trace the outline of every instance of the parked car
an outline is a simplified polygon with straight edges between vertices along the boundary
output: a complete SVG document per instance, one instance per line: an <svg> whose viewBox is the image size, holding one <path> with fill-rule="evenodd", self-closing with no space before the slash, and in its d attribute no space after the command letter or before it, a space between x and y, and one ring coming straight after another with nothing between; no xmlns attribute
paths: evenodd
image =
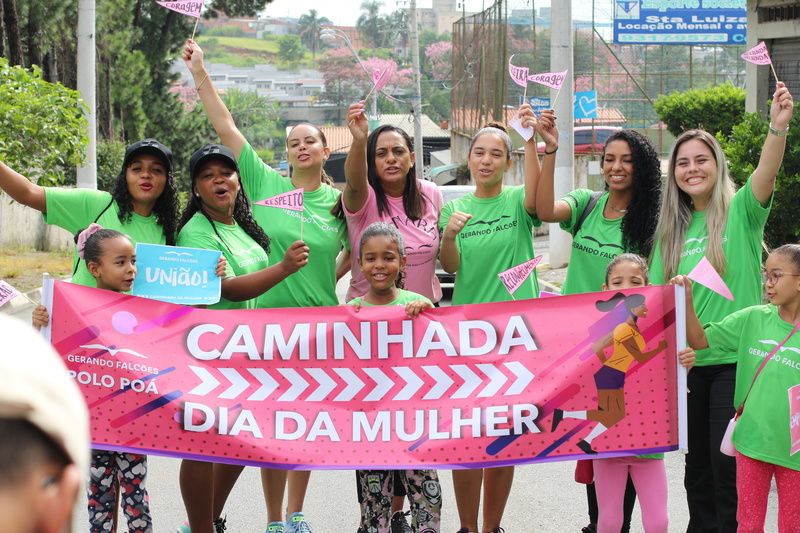
<svg viewBox="0 0 800 533"><path fill-rule="evenodd" d="M574 128L573 133L574 153L579 154L585 154L593 152L602 152L606 140L612 133L624 129L620 127L606 126L579 126ZM545 152L545 142L538 142L537 147L538 154ZM594 135L594 143L593 140L593 133Z"/></svg>
<svg viewBox="0 0 800 533"><path fill-rule="evenodd" d="M447 185L438 187L442 194L444 203L458 198L464 195L475 191L475 185ZM443 270L440 263L437 258L435 274L439 280L441 286L443 290L452 290L454 285L455 274L448 273Z"/></svg>

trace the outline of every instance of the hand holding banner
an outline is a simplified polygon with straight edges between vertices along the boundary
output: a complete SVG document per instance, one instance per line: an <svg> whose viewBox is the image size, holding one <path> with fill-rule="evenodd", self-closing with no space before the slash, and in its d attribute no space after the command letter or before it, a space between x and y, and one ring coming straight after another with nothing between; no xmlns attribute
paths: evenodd
<svg viewBox="0 0 800 533"><path fill-rule="evenodd" d="M511 295L519 288L534 270L542 258L542 256L539 256L498 274L502 283Z"/></svg>
<svg viewBox="0 0 800 533"><path fill-rule="evenodd" d="M691 280L701 284L724 297L732 301L734 300L732 293L723 280L706 257L703 257L687 276Z"/></svg>

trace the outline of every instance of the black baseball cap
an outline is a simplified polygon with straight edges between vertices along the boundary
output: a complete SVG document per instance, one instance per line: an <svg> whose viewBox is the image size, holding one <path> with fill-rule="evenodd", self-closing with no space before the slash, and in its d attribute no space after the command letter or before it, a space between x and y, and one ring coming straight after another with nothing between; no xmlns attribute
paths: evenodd
<svg viewBox="0 0 800 533"><path fill-rule="evenodd" d="M190 170L190 175L193 181L195 175L195 171L205 163L212 160L217 160L222 161L228 164L240 175L239 168L233 151L229 148L223 145L214 144L208 143L192 155L189 162Z"/></svg>
<svg viewBox="0 0 800 533"><path fill-rule="evenodd" d="M173 170L172 153L170 149L155 139L147 138L136 142L127 147L123 163L123 170L128 167L132 158L136 155L141 154L148 154L156 156L166 161L170 174Z"/></svg>

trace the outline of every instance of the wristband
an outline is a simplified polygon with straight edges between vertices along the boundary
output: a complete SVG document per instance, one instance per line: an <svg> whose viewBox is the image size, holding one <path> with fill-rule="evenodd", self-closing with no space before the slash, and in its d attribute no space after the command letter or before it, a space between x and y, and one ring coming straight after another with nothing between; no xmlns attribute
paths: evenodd
<svg viewBox="0 0 800 533"><path fill-rule="evenodd" d="M202 86L206 80L209 76L208 72L205 77L201 80L200 84L196 86L196 90L199 91L199 90Z"/></svg>
<svg viewBox="0 0 800 533"><path fill-rule="evenodd" d="M545 147L544 155L551 155L557 152L558 148L558 146L556 146L553 150L548 152ZM784 134L785 136L785 133Z"/></svg>
<svg viewBox="0 0 800 533"><path fill-rule="evenodd" d="M785 130L776 130L772 125L770 121L769 126L769 132L776 136L781 137L786 136L789 130L788 124Z"/></svg>

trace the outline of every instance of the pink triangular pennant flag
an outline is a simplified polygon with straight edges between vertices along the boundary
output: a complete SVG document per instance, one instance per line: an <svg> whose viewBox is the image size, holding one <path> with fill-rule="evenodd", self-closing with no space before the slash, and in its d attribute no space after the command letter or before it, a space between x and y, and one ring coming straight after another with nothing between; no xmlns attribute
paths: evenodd
<svg viewBox="0 0 800 533"><path fill-rule="evenodd" d="M197 18L201 17L201 12L203 8L203 0L175 0L171 1L167 0L157 0L156 3L171 10Z"/></svg>
<svg viewBox="0 0 800 533"><path fill-rule="evenodd" d="M700 261L687 276L691 280L701 284L720 295L732 301L735 299L722 278L705 256Z"/></svg>
<svg viewBox="0 0 800 533"><path fill-rule="evenodd" d="M519 85L523 87L527 87L529 69L524 67L515 67L511 62L514 56L513 54L509 59L508 66L510 75L513 81Z"/></svg>
<svg viewBox="0 0 800 533"><path fill-rule="evenodd" d="M296 211L303 211L303 195L304 189L300 188L262 200L253 203L253 205L266 206L293 210Z"/></svg>
<svg viewBox="0 0 800 533"><path fill-rule="evenodd" d="M382 69L377 69L373 71L372 78L374 86L374 91L380 91L389 81L396 71L397 65L393 62Z"/></svg>
<svg viewBox="0 0 800 533"><path fill-rule="evenodd" d="M550 87L557 90L561 89L565 80L568 69L561 72L536 74L528 76L527 80Z"/></svg>
<svg viewBox="0 0 800 533"><path fill-rule="evenodd" d="M17 290L5 281L0 281L0 307L17 296L21 295Z"/></svg>
<svg viewBox="0 0 800 533"><path fill-rule="evenodd" d="M510 269L498 274L502 283L511 295L522 285L541 260L542 256L538 256L531 260L525 262Z"/></svg>
<svg viewBox="0 0 800 533"><path fill-rule="evenodd" d="M761 43L742 54L741 57L751 63L759 65L768 65L772 63L768 52L766 46L765 42L762 41Z"/></svg>

